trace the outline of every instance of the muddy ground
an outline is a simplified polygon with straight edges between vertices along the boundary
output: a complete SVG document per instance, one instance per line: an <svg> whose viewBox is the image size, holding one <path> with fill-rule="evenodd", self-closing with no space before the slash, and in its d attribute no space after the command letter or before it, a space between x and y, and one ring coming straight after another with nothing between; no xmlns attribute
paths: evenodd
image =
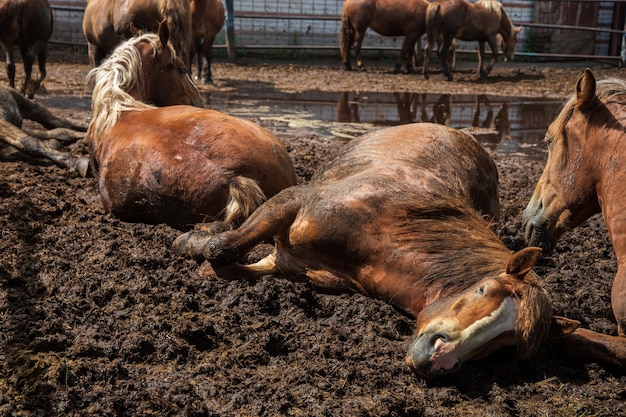
<svg viewBox="0 0 626 417"><path fill-rule="evenodd" d="M403 363L415 323L383 302L356 295L323 295L306 284L271 276L254 281L227 281L205 274L194 261L174 256L168 247L180 232L163 225L126 224L103 212L93 177L81 178L43 160L33 160L17 155L0 160L0 416L407 416L614 416L626 414L626 376L607 367L570 361L554 342L548 341L534 359L515 363L509 350L479 362L466 363L460 372L428 382L415 377ZM257 58L236 64L217 63L213 70L218 89L236 89L242 86L270 87L288 91L316 89L341 92L353 90L566 97L584 65L593 65L597 75L623 75L620 69L591 63L573 65L522 63L497 66L488 82L479 82L471 70L460 70L454 82L446 82L439 71L427 82L417 75L391 74L389 62L370 62L367 73L340 72L338 62L269 62ZM601 218L597 216L561 240L554 254L541 260L536 268L553 297L555 312L581 321L587 328L613 334L617 329L608 317L609 290L617 265ZM507 246L516 250L524 246L520 227L521 213L541 172L544 160L493 154L500 170L502 213L498 232ZM82 55L51 59L45 93L36 96L57 114L87 124L90 114L84 78L88 68ZM307 181L314 170L343 144L305 131L280 133L295 162L301 182ZM4 72L0 72L0 82L6 83ZM70 150L84 152L80 144Z"/></svg>

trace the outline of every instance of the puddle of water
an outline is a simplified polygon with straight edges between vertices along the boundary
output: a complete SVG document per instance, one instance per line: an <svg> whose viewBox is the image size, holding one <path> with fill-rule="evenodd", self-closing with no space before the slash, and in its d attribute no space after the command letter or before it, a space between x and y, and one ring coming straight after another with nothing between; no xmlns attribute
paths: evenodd
<svg viewBox="0 0 626 417"><path fill-rule="evenodd" d="M493 96L420 94L412 93L384 93L350 92L339 93L315 91L288 93L272 90L256 91L212 91L205 97L208 107L238 117L255 121L279 135L305 131L319 135L347 140L375 129L414 122L432 122L444 124L456 128L467 128L487 147L499 153L542 157L546 151L543 138L548 126L558 113L562 102L558 100Z"/></svg>

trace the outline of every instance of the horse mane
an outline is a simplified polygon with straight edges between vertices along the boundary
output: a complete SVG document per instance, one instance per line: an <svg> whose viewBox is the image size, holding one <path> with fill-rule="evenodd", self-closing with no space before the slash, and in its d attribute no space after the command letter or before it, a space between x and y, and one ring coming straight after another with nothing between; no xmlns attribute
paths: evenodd
<svg viewBox="0 0 626 417"><path fill-rule="evenodd" d="M503 13L503 8L501 4L498 0L479 0L476 4L482 7L487 10L489 10L495 12L498 16L498 18L501 18Z"/></svg>
<svg viewBox="0 0 626 417"><path fill-rule="evenodd" d="M428 286L433 285L441 286L443 293L463 291L485 277L497 277L503 273L511 254L494 232L492 223L478 213L460 198L449 198L434 194L406 203L406 216L396 221L403 225L397 232L407 251L422 253L429 265L423 280ZM552 301L535 273L531 271L524 277L524 289L521 295L519 314L516 321L517 359L527 358L535 353L548 334L552 312ZM447 239L441 239L444 235L452 236Z"/></svg>
<svg viewBox="0 0 626 417"><path fill-rule="evenodd" d="M626 107L626 80L613 77L602 79L597 81L595 94L598 100L584 111L590 116L599 111L606 108L610 105L620 110ZM575 94L571 94L563 105L559 114L556 118L553 123L561 129L567 124L572 115L575 108L576 100ZM615 118L616 114L612 113L610 118L606 121L605 126L610 129L621 129L624 135L626 129L624 126L626 115L617 119ZM563 147L564 152L567 147ZM564 153L563 157L567 157Z"/></svg>
<svg viewBox="0 0 626 417"><path fill-rule="evenodd" d="M87 76L87 83L95 82L92 94L92 110L93 118L88 128L87 136L96 142L103 132L111 128L118 120L122 112L129 111L139 111L152 109L156 107L137 100L128 93L137 83L141 94L144 90L143 70L141 70L142 60L139 52L135 45L140 42L147 42L152 46L155 56L160 46L159 36L150 32L140 36L132 38L120 44L106 61L89 72ZM167 48L173 49L168 44Z"/></svg>

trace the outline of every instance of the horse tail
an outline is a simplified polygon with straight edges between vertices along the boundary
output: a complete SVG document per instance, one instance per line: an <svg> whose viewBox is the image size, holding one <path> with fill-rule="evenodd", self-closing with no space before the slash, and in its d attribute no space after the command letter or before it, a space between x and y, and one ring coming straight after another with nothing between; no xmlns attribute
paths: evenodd
<svg viewBox="0 0 626 417"><path fill-rule="evenodd" d="M425 25L427 36L432 36L434 40L438 35L438 31L440 16L439 12L440 10L440 3L435 2L433 3L429 3L426 10Z"/></svg>
<svg viewBox="0 0 626 417"><path fill-rule="evenodd" d="M355 31L349 16L349 5L352 0L346 0L343 7L341 17L340 44L342 59L345 64L349 65L349 55L353 40L354 42Z"/></svg>
<svg viewBox="0 0 626 417"><path fill-rule="evenodd" d="M236 176L229 186L229 194L228 201L224 210L224 221L227 223L238 223L244 220L248 217L267 199L264 192L256 181L250 178L241 176Z"/></svg>

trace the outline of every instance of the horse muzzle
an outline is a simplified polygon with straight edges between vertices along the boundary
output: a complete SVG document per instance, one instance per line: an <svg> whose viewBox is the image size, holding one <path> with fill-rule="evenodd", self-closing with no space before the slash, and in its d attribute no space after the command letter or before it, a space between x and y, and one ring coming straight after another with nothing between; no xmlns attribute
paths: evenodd
<svg viewBox="0 0 626 417"><path fill-rule="evenodd" d="M522 227L524 231L524 236L528 246L537 246L541 248L545 254L550 254L556 245L557 239L551 235L546 219L539 213L532 216L525 209L523 216L522 223Z"/></svg>
<svg viewBox="0 0 626 417"><path fill-rule="evenodd" d="M419 376L425 378L431 378L456 371L461 367L463 360L455 354L456 343L450 341L450 337L444 333L439 333L431 334L426 332L419 335L411 344L407 353L406 360L407 365Z"/></svg>

